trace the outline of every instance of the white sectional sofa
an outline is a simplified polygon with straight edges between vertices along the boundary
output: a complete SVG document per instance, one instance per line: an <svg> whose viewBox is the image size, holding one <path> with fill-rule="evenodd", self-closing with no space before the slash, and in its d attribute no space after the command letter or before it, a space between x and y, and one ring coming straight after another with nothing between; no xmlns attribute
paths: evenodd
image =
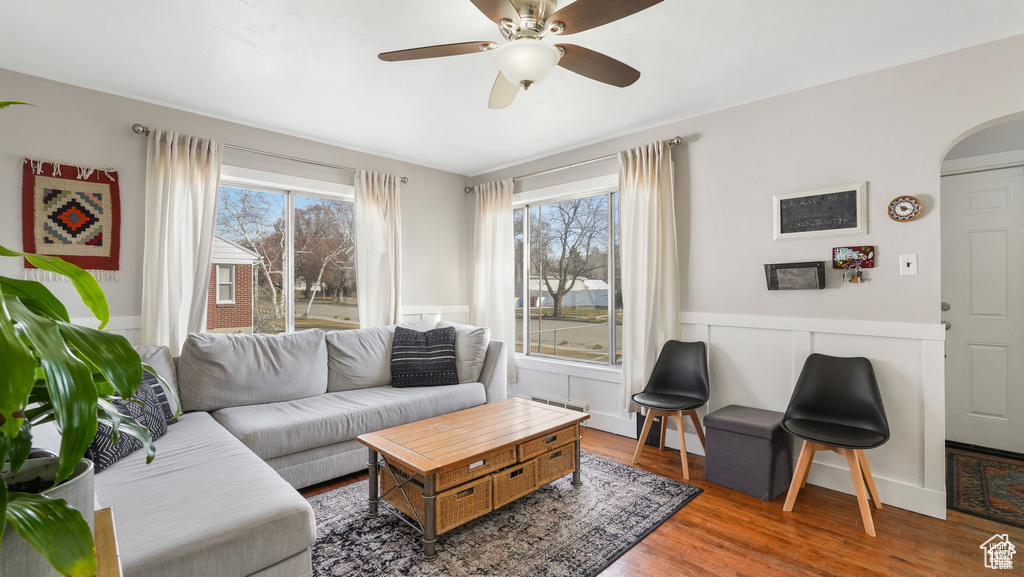
<svg viewBox="0 0 1024 577"><path fill-rule="evenodd" d="M316 537L312 509L295 489L365 469L367 452L355 439L361 434L506 398L505 343L488 340L485 329L457 325L456 354L460 384L429 387L395 388L389 386L392 326L326 333L317 330L285 335L191 335L180 357L172 360L166 348L139 347L144 360L177 388L183 414L157 442L156 460L146 466L142 450L135 452L95 476L97 506L113 508L125 577L302 577L311 575L310 548ZM411 328L428 331L435 323L419 323Z"/></svg>

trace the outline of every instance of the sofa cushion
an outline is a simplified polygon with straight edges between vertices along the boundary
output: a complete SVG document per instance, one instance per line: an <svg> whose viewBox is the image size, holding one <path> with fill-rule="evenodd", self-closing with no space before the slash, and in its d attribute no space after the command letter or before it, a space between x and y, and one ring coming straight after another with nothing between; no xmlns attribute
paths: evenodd
<svg viewBox="0 0 1024 577"><path fill-rule="evenodd" d="M457 384L459 382L455 360L455 329L451 327L422 332L396 326L392 349L391 360L392 386L401 387L431 386Z"/></svg>
<svg viewBox="0 0 1024 577"><path fill-rule="evenodd" d="M480 375L483 367L490 338L490 328L459 324L442 321L437 324L437 328L453 327L456 329L455 350L456 367L458 372L458 378L460 383L480 381Z"/></svg>
<svg viewBox="0 0 1024 577"><path fill-rule="evenodd" d="M244 577L304 551L315 540L315 521L309 504L268 465L256 456L205 412L185 413L157 444L156 459L147 466L141 451L111 466L105 473L96 476L95 489L100 504L114 509L121 562L126 576L173 577L185 575L229 577Z"/></svg>
<svg viewBox="0 0 1024 577"><path fill-rule="evenodd" d="M480 382L444 386L395 389L387 386L328 393L322 396L272 404L233 407L212 412L213 417L261 458L268 459L353 439L359 435L484 404L486 398L483 386Z"/></svg>
<svg viewBox="0 0 1024 577"><path fill-rule="evenodd" d="M183 409L187 411L210 411L226 407L286 401L322 394L327 391L327 351L324 334L319 328L290 334L269 335L261 334L190 334L184 345L178 365L178 384Z"/></svg>
<svg viewBox="0 0 1024 577"><path fill-rule="evenodd" d="M170 350L167 346L159 346L146 345L135 347L143 363L152 367L163 380L171 394L161 391L157 393L158 399L162 394L166 399L173 414L180 413L180 404L177 385L177 373ZM165 385L161 384L161 389Z"/></svg>
<svg viewBox="0 0 1024 577"><path fill-rule="evenodd" d="M394 325L352 330L333 331L326 333L328 364L328 380L327 391L332 392L388 385L391 381L391 370L390 363Z"/></svg>

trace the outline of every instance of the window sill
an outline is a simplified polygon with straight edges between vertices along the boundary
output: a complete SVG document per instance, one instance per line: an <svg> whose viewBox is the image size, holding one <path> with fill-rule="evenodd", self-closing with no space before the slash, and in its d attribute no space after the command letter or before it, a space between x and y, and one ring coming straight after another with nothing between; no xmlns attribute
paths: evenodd
<svg viewBox="0 0 1024 577"><path fill-rule="evenodd" d="M516 353L516 364L518 368L578 377L614 383L622 383L622 366L609 366L591 365L570 361L532 356L521 353Z"/></svg>

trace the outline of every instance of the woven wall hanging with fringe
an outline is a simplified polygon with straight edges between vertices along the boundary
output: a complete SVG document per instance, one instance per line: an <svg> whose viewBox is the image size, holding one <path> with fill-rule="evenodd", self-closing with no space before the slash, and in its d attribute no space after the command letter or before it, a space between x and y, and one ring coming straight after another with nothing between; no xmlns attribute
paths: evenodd
<svg viewBox="0 0 1024 577"><path fill-rule="evenodd" d="M117 171L113 169L94 169L76 165L34 160L26 158L23 163L23 241L25 252L59 257L92 273L98 280L110 282L117 281L119 266L120 232L120 204ZM25 275L27 279L41 281L65 280L63 276L38 269L26 262Z"/></svg>

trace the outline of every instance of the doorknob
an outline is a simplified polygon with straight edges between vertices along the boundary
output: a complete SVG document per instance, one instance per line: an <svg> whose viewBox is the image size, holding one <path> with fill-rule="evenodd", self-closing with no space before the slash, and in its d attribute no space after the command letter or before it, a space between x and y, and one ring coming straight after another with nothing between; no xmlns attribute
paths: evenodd
<svg viewBox="0 0 1024 577"><path fill-rule="evenodd" d="M946 302L942 302L940 307L941 311L945 312L950 310L951 306L950 304Z"/></svg>
<svg viewBox="0 0 1024 577"><path fill-rule="evenodd" d="M950 330L951 326L951 324L947 321L942 321L941 324L943 324L946 331Z"/></svg>

